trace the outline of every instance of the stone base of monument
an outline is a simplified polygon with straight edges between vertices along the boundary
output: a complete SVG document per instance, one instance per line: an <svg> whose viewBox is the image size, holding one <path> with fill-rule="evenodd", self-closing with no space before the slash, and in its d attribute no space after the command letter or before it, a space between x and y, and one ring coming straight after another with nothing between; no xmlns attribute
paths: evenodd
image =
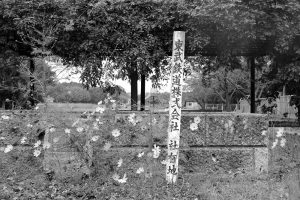
<svg viewBox="0 0 300 200"><path fill-rule="evenodd" d="M44 154L44 158L43 167L46 173L50 173L53 172L54 178L57 179L71 179L74 181L78 181L82 179L85 175L89 175L90 173L89 169L88 168L85 164L80 158L80 156L78 152L51 152L49 151Z"/></svg>
<svg viewBox="0 0 300 200"><path fill-rule="evenodd" d="M291 127L285 127L285 124L283 122L279 123L273 123L273 127L269 127L268 133L269 137L269 145L268 143L269 151L269 172L271 177L274 178L280 182L284 183L286 191L289 195L289 199L300 199L300 127L296 127L296 125ZM291 124L286 124L289 126Z"/></svg>
<svg viewBox="0 0 300 200"><path fill-rule="evenodd" d="M179 172L188 173L198 173L224 171L225 172L255 172L260 173L268 170L268 163L266 158L268 153L266 142L267 135L263 135L262 131L267 129L268 125L264 115L215 114L198 113L196 114L190 114L182 116L182 123L180 141L179 164ZM46 134L44 142L52 143L51 148L47 149L45 153L44 166L45 170L54 171L55 177L62 178L73 176L80 177L89 171L82 160L78 151L70 146L70 142L63 128L57 128L55 132ZM119 143L112 148L128 147L128 150L147 146L149 131L136 131L140 128L135 129L123 122L116 122L120 128L121 134L118 139ZM152 116L155 122L150 129L153 134L154 143L166 149L168 118L167 114L155 114ZM146 123L140 122L146 125L149 120L149 115L145 114L140 117ZM117 116L117 118L123 118L125 122L129 114L125 113ZM194 124L197 119L197 130L191 130L192 125ZM136 135L132 139L129 135ZM123 152L127 148L123 148Z"/></svg>
<svg viewBox="0 0 300 200"><path fill-rule="evenodd" d="M80 152L75 148L71 145L69 138L63 129L56 128L55 132L50 133L50 131L46 132L44 139L44 143L48 143L51 144L50 148L46 149L44 155L43 168L46 173L53 173L53 178L58 179L72 179L72 181L79 181L85 176L90 174L90 171L85 162L83 161L81 152Z"/></svg>
<svg viewBox="0 0 300 200"><path fill-rule="evenodd" d="M202 173L200 174L219 173L237 174L250 173L254 174L267 173L271 173L279 167L286 170L285 166L279 165L279 162L286 164L300 159L300 128L295 126L293 127L276 127L275 123L269 123L265 115L211 114L191 114L182 116L182 125L179 154L179 173L185 174ZM44 142L48 142L52 144L51 148L47 149L44 156L44 169L47 171L53 171L55 178L71 178L79 180L86 174L90 173L88 168L82 160L79 152L75 149L71 147L63 128L58 128L54 133L46 134ZM121 155L126 156L131 155L133 156L143 149L147 149L147 141L149 130L136 132L136 129L120 122L121 125L117 124L121 130L121 134L118 138L119 143L106 152L94 152L102 156L94 159L101 159L103 155L110 155L113 151L117 156L112 158L116 164ZM155 122L152 128L154 143L162 147L163 151L159 159L165 159L167 149L166 144L167 124L168 120L167 115L158 114L154 114ZM126 120L129 114L123 114L116 117ZM142 121L148 121L149 115L141 115ZM191 125L197 120L197 129L191 130ZM160 166L162 174L165 173L165 165ZM136 136L131 139L130 135Z"/></svg>

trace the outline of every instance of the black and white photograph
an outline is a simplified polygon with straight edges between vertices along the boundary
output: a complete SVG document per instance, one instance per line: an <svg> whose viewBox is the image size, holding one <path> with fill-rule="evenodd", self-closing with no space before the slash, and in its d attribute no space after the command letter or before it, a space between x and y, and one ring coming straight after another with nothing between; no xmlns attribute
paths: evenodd
<svg viewBox="0 0 300 200"><path fill-rule="evenodd" d="M0 0L0 200L300 200L300 0Z"/></svg>

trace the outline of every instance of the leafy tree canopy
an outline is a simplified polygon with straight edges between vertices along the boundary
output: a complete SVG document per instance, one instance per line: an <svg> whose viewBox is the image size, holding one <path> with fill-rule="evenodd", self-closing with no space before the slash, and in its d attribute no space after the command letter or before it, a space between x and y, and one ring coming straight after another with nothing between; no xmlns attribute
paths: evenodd
<svg viewBox="0 0 300 200"><path fill-rule="evenodd" d="M199 29L202 29L202 33L210 34L210 45L215 46L214 53L221 54L230 54L242 53L242 51L252 54L260 55L260 52L253 52L256 51L263 51L261 54L280 52L286 51L296 35L300 33L300 20L298 16L300 15L300 6L298 0L293 0L283 1L279 0L275 1L263 0L238 0L234 1L222 0L214 0L210 1L193 1L189 4L194 8L191 13L194 17L192 23L198 23ZM260 49L260 47L264 47L264 49Z"/></svg>
<svg viewBox="0 0 300 200"><path fill-rule="evenodd" d="M161 61L170 53L172 42L172 36L173 30L183 28L182 18L176 17L181 15L178 9L179 4L173 3L165 3L162 1L156 1L145 0L141 1L110 1L94 3L87 1L81 1L77 2L72 5L75 14L71 16L69 20L72 21L72 25L61 34L56 44L55 53L63 57L66 61L78 66L83 67L82 80L85 85L94 86L105 83L99 78L104 77L127 79L133 73L149 75L154 72L153 80L160 77L161 69ZM102 61L107 59L107 63Z"/></svg>
<svg viewBox="0 0 300 200"><path fill-rule="evenodd" d="M0 3L1 14L0 23L1 30L12 31L27 48L32 48L34 54L45 56L51 53L62 57L66 64L70 64L84 68L81 78L84 85L89 86L103 85L106 77L127 79L132 73L145 74L149 78L156 80L160 78L164 68L161 61L170 54L172 42L172 34L174 30L182 30L186 31L187 50L186 55L199 55L205 53L202 47L207 47L207 52L218 56L226 61L233 55L245 52L254 55L268 54L277 64L271 65L273 70L280 69L284 66L293 71L299 60L299 46L296 42L300 27L300 6L297 0L282 1L264 0L240 0L170 1L141 0L137 1L118 1L114 0L104 1L81 0L73 1L18 0L12 1L5 0ZM1 40L3 44L16 39L10 40L7 33ZM18 42L12 42L10 47L18 46ZM290 59L294 62L285 62ZM149 77L153 71L154 75Z"/></svg>

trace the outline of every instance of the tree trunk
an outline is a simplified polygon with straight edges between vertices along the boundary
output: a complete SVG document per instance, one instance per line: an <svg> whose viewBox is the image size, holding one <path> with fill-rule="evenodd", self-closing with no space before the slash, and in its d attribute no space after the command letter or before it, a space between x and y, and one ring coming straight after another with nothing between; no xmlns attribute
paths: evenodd
<svg viewBox="0 0 300 200"><path fill-rule="evenodd" d="M131 110L133 111L137 111L138 103L137 105L138 101L138 75L136 71L132 71L130 75L131 87Z"/></svg>
<svg viewBox="0 0 300 200"><path fill-rule="evenodd" d="M42 93L43 97L44 102L45 101L46 95L46 84L47 86L46 81L46 64L44 59L42 59L43 73L43 95Z"/></svg>
<svg viewBox="0 0 300 200"><path fill-rule="evenodd" d="M2 103L1 107L4 111L5 109L5 100L3 100Z"/></svg>
<svg viewBox="0 0 300 200"><path fill-rule="evenodd" d="M34 98L34 92L35 88L34 83L34 79L33 74L35 70L35 67L34 58L30 58L30 64L29 68L30 72L30 88L29 99L31 106L34 106L35 103Z"/></svg>
<svg viewBox="0 0 300 200"><path fill-rule="evenodd" d="M251 106L251 110L250 108L251 113L255 113L256 109L255 102L255 61L254 57L250 57L248 60L248 67L250 67L250 87L251 85L250 90L250 96Z"/></svg>
<svg viewBox="0 0 300 200"><path fill-rule="evenodd" d="M228 91L228 82L227 78L228 74L228 70L225 66L225 74L224 76L225 80L224 78L225 84L224 82L225 94L225 98L226 102L225 109L227 112L230 112L230 99Z"/></svg>
<svg viewBox="0 0 300 200"><path fill-rule="evenodd" d="M146 79L145 75L142 74L141 77L141 98L140 103L141 101L140 110L143 111L145 110L145 83Z"/></svg>

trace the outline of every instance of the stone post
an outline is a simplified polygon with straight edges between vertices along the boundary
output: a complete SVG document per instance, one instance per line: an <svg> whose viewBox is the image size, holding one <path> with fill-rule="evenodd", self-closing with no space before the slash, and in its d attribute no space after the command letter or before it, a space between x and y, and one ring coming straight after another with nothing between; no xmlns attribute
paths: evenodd
<svg viewBox="0 0 300 200"><path fill-rule="evenodd" d="M171 78L170 77L171 83L170 97L169 108L169 116L168 135L168 139L167 143L168 151L166 169L166 178L167 182L172 184L176 183L178 174L179 145L180 135L181 114L182 100L182 91L183 73L184 59L185 37L185 32L179 31L175 31L173 35L172 63Z"/></svg>

